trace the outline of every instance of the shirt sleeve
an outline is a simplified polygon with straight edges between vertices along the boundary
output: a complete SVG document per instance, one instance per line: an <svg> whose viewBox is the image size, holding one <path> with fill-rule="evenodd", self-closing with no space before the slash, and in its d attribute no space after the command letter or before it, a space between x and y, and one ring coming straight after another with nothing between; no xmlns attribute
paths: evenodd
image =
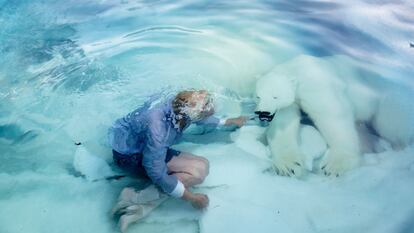
<svg viewBox="0 0 414 233"><path fill-rule="evenodd" d="M225 119L220 119L216 117L212 116L211 116L204 119L194 123L197 125L205 125L215 127L224 125L225 121Z"/></svg>
<svg viewBox="0 0 414 233"><path fill-rule="evenodd" d="M181 197L185 190L184 185L179 181L175 175L168 175L168 169L165 161L168 145L166 145L166 131L163 119L150 119L148 127L147 142L144 148L143 153L143 166L152 182L160 187L165 192L175 197Z"/></svg>

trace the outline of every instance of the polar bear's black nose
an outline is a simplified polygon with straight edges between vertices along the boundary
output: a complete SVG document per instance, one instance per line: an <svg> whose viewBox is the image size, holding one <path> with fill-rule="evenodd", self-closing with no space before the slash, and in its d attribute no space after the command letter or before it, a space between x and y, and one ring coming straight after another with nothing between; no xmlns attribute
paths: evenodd
<svg viewBox="0 0 414 233"><path fill-rule="evenodd" d="M264 111L255 111L255 114L260 115L270 115L270 112Z"/></svg>

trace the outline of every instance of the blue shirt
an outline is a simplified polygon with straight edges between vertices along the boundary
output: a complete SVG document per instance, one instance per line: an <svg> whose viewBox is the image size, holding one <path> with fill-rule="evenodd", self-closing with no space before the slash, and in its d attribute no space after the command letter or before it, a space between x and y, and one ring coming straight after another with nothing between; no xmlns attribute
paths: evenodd
<svg viewBox="0 0 414 233"><path fill-rule="evenodd" d="M126 155L130 155L136 153L142 153L143 157L142 164L146 171L149 177L154 183L162 188L165 193L170 193L174 190L178 183L178 178L174 175L168 175L168 169L165 160L167 149L176 142L182 135L182 131L192 123L187 121L185 128L181 130L175 123L175 115L172 108L172 99L170 99L151 108L147 104L135 110L124 117L116 120L114 124L110 127L108 134L109 142L113 150ZM194 123L208 125L215 127L219 124L219 119L212 116Z"/></svg>

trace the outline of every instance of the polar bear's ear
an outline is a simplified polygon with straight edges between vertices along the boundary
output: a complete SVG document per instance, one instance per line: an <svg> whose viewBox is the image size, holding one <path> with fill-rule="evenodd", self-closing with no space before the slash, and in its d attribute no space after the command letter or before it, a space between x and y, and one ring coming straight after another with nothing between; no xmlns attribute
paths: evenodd
<svg viewBox="0 0 414 233"><path fill-rule="evenodd" d="M289 75L282 75L281 74L280 79L283 79L287 81L287 83L289 83L291 88L292 88L295 93L297 86L298 83L297 78L293 77L295 76Z"/></svg>
<svg viewBox="0 0 414 233"><path fill-rule="evenodd" d="M297 78L293 77L295 76L290 75L286 75L286 77L291 83L296 90L297 82L298 84Z"/></svg>

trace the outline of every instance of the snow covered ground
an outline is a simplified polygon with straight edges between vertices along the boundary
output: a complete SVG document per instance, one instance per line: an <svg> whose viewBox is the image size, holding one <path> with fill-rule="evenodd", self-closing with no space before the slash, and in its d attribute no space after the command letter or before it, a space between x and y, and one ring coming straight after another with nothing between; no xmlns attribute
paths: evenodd
<svg viewBox="0 0 414 233"><path fill-rule="evenodd" d="M257 126L246 126L238 132L217 131L202 135L191 135L191 142L182 142L176 147L208 158L211 164L210 174L203 184L194 190L206 193L210 198L210 207L204 211L194 210L189 204L177 199L168 200L141 222L132 226L128 232L269 232L409 232L413 232L414 203L412 199L414 195L414 146L397 152L390 150L377 154L365 154L363 165L339 178L330 178L314 173L310 173L302 179L277 176L267 171L269 164L265 159L267 151L264 145L254 139L264 130ZM110 217L109 212L121 188L128 184L139 188L142 183L128 179L92 182L82 177L65 174L53 176L36 172L27 172L16 175L0 174L0 186L9 188L1 192L0 209L1 232L116 232L116 221ZM206 136L211 140L206 144Z"/></svg>

